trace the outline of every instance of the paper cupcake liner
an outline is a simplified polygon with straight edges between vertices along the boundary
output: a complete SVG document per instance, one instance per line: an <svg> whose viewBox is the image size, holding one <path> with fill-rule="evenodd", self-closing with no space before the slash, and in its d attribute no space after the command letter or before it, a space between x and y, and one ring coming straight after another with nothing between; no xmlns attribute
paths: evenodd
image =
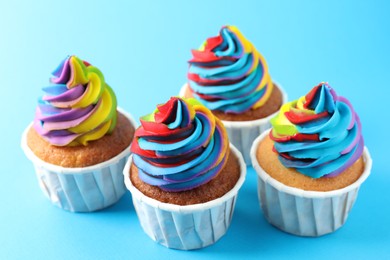
<svg viewBox="0 0 390 260"><path fill-rule="evenodd" d="M183 206L161 202L146 196L135 187L132 184L129 176L129 172L132 161L132 155L128 160L123 172L126 186L132 194L133 202L136 211L141 225L146 234L158 243L169 248L184 250L189 250L201 248L211 245L221 238L227 231L230 225L239 189L245 180L246 170L245 164L241 155L235 147L231 145L231 149L239 160L241 174L239 179L233 189L220 198L204 203Z"/></svg>
<svg viewBox="0 0 390 260"><path fill-rule="evenodd" d="M240 151L243 156L246 165L250 166L252 163L250 155L250 150L254 140L261 134L265 131L271 127L270 121L278 112L278 111L264 118L250 121L228 121L222 120L228 134L230 142ZM286 93L279 83L273 82L276 87L278 87L282 94L282 104L286 103L288 99ZM184 96L185 91L187 87L187 83L182 86L179 95Z"/></svg>
<svg viewBox="0 0 390 260"><path fill-rule="evenodd" d="M281 230L299 236L310 236L315 237L324 235L333 232L342 226L346 221L349 213L356 200L360 186L370 174L372 162L368 149L364 147L363 157L365 165L364 171L358 180L352 184L344 188L327 192L307 191L301 189L290 187L274 179L262 169L257 160L256 155L258 146L262 139L269 134L268 130L255 140L251 150L251 155L253 166L258 175L258 196L263 213L267 221Z"/></svg>
<svg viewBox="0 0 390 260"><path fill-rule="evenodd" d="M119 200L126 191L122 172L126 162L130 154L130 146L116 156L104 162L94 165L86 167L76 168L63 167L45 162L36 156L27 145L27 133L32 125L32 122L25 130L22 137L21 145L26 155L33 163L40 188L49 200L55 205L65 210L73 212L90 212L105 208L113 204ZM118 108L119 111L128 118L134 128L137 126L131 115Z"/></svg>

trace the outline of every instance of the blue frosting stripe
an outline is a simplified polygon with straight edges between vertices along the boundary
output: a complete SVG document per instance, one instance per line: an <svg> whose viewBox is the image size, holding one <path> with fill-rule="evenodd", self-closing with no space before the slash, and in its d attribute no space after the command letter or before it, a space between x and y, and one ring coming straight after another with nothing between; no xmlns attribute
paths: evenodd
<svg viewBox="0 0 390 260"><path fill-rule="evenodd" d="M164 168L157 166L155 166L147 162L137 155L134 155L133 160L135 165L139 168L146 172L150 173L152 175L167 175L174 174L185 171L186 170L194 166L207 159L210 154L211 154L213 146L214 138L210 139L210 143L201 155L193 160L185 164L179 165L180 166L168 167Z"/></svg>
<svg viewBox="0 0 390 260"><path fill-rule="evenodd" d="M157 186L166 185L170 183L170 182L163 179L162 176L152 176L144 172L142 169L138 168L138 174L140 179L144 182L149 184L153 186Z"/></svg>
<svg viewBox="0 0 390 260"><path fill-rule="evenodd" d="M166 143L151 142L146 140L145 138L139 138L138 141L140 147L144 150L151 150L162 151L160 152L175 150L185 146L197 139L198 139L201 134L203 129L202 130L203 127L199 119L195 118L196 123L196 127L195 130L190 136L183 140L177 142L171 143L166 144Z"/></svg>
<svg viewBox="0 0 390 260"><path fill-rule="evenodd" d="M210 138L211 128L211 124L207 117L201 113L197 113L196 115L197 115L195 119L194 120L195 129L197 129L200 124L202 128L201 134L196 138L198 139L194 139L186 145L185 146L181 146L175 149L169 150L164 150L166 151L154 149L152 150L155 150L157 155L160 156L165 157L172 156L176 156L179 154L185 154L200 147L201 146Z"/></svg>
<svg viewBox="0 0 390 260"><path fill-rule="evenodd" d="M331 147L332 147L338 144L347 137L348 133L344 132L343 134L331 139L325 140L321 142L299 142L295 141L285 142L275 142L274 146L276 150L280 153L284 153L299 152L302 154L299 158L309 158L311 157L307 157L304 153L308 150L312 150L325 149Z"/></svg>
<svg viewBox="0 0 390 260"><path fill-rule="evenodd" d="M319 178L326 175L331 174L340 173L346 169L347 162L351 161L352 158L359 158L363 151L364 146L363 144L363 140L361 140L350 153L343 155L336 156L335 155L336 159L332 159L320 165L315 165L312 167L303 167L297 168L298 171L304 174L313 178ZM349 165L350 165L357 160L353 160Z"/></svg>
<svg viewBox="0 0 390 260"><path fill-rule="evenodd" d="M323 83L313 88L311 92L305 97L303 102L310 102L302 105L297 105L303 98L297 100L299 101L289 103L291 107L295 104L291 111L299 111L296 113L306 114L310 111L301 111L305 109L310 110L316 114L327 112L329 115L325 117L314 119L308 122L296 122L295 127L298 134L313 135L318 136L318 142L311 139L305 140L296 140L293 138L290 140L276 138L274 145L275 150L279 153L279 159L284 166L290 168L295 168L297 171L313 178L319 178L327 175L334 176L339 174L354 163L361 155L363 151L364 143L361 133L361 127L359 119L349 102L344 97L338 97L332 88L327 83ZM281 119L282 115L276 116L272 123L276 132L279 122L286 124L287 117ZM310 96L310 101L305 99ZM301 108L305 106L306 104L308 108Z"/></svg>
<svg viewBox="0 0 390 260"><path fill-rule="evenodd" d="M198 66L190 66L189 71L191 73L198 74L201 78L213 80L222 79L220 78L237 79L242 78L247 75L253 64L254 59L252 54L245 54L233 64L225 66L221 66L213 68L205 68Z"/></svg>
<svg viewBox="0 0 390 260"><path fill-rule="evenodd" d="M324 130L332 128L337 126L338 123L342 120L343 120L340 115L340 113L338 109L336 109L333 114L327 121L323 122L320 123L322 124L316 124L313 120L313 123L316 125L309 127L302 127L298 125L297 128L300 133L307 134L320 133Z"/></svg>
<svg viewBox="0 0 390 260"><path fill-rule="evenodd" d="M64 59L62 60L58 66L51 74L56 77L60 77L62 69L63 68L66 61L68 60L70 56L69 55Z"/></svg>
<svg viewBox="0 0 390 260"><path fill-rule="evenodd" d="M209 155L205 159L195 166L186 171L179 174L166 176L166 180L167 179L175 181L182 181L191 179L196 176L199 175L203 174L205 170L207 170L208 166L211 165L215 164L221 152L222 141L222 137L218 131L216 131L216 133L212 138L208 146L212 146L212 150Z"/></svg>
<svg viewBox="0 0 390 260"><path fill-rule="evenodd" d="M239 40L233 33L229 32L227 28L223 28L221 32L225 44L219 48L215 49L215 55L218 56L241 56L243 52L243 47L240 42Z"/></svg>
<svg viewBox="0 0 390 260"><path fill-rule="evenodd" d="M146 160L152 163L159 164L163 164L168 166L171 165L176 165L179 159L183 161L191 160L193 157L197 156L203 152L204 148L201 146L195 149L188 152L187 150L185 154L180 154L176 156L164 157L165 156L161 157L151 158L146 156L142 156L140 157L144 160Z"/></svg>
<svg viewBox="0 0 390 260"><path fill-rule="evenodd" d="M227 99L231 98L235 98L247 95L252 92L257 88L261 81L263 74L262 69L259 65L256 69L241 81L231 84L227 85L209 86L203 86L199 84L194 81L188 80L193 90L198 93L203 94L213 95L218 97Z"/></svg>
<svg viewBox="0 0 390 260"><path fill-rule="evenodd" d="M59 84L55 85L52 85L44 87L41 89L46 93L52 95L58 95L63 93L69 90L66 84Z"/></svg>
<svg viewBox="0 0 390 260"><path fill-rule="evenodd" d="M337 136L341 133L347 130L351 120L352 120L352 112L346 104L341 102L337 102L336 107L339 112L340 117L338 122L335 124L330 126L329 124L326 128L327 129L322 129L322 130L319 134L321 140L333 138Z"/></svg>
<svg viewBox="0 0 390 260"><path fill-rule="evenodd" d="M239 98L224 100L213 101L213 102L208 101L201 99L198 95L194 93L194 96L199 99L201 103L207 107L212 110L220 110L230 112L235 112L239 113L241 111L249 109L252 105L264 95L266 91L266 88L264 88L259 91L253 92L251 95Z"/></svg>
<svg viewBox="0 0 390 260"><path fill-rule="evenodd" d="M49 102L41 100L43 99L41 98L39 98L38 101L38 107L43 114L46 115L51 115L63 112L65 109L53 107ZM67 109L65 110L69 110L71 109Z"/></svg>
<svg viewBox="0 0 390 260"><path fill-rule="evenodd" d="M174 183L163 185L162 188L169 191L179 191L186 190L189 185L193 188L195 188L210 180L220 171L221 171L223 166L227 159L227 157L224 157L222 161L217 166L210 170L206 173L201 175L196 178L186 182Z"/></svg>
<svg viewBox="0 0 390 260"><path fill-rule="evenodd" d="M181 106L183 111L182 115L182 119L180 125L178 126L183 127L184 127L188 126L191 122L190 114L189 109L187 106L182 103L182 101L179 101L180 105Z"/></svg>
<svg viewBox="0 0 390 260"><path fill-rule="evenodd" d="M211 124L209 120L206 116L201 113L197 113L196 119L193 121L197 122L201 122L203 129L200 136L195 140L186 145L176 149L164 151L159 150L161 151L156 150L156 152L157 156L166 157L172 156L183 155L204 145L206 142L210 137L211 128Z"/></svg>
<svg viewBox="0 0 390 260"><path fill-rule="evenodd" d="M169 124L168 123L168 128L170 129L174 129L178 127L182 122L183 121L182 114L182 106L181 102L178 102L178 105L176 115L175 121Z"/></svg>
<svg viewBox="0 0 390 260"><path fill-rule="evenodd" d="M191 61L191 65L198 66L206 67L211 68L213 68L217 66L227 66L231 65L235 63L235 60L223 59L222 60L214 61L206 61L200 62L202 61Z"/></svg>

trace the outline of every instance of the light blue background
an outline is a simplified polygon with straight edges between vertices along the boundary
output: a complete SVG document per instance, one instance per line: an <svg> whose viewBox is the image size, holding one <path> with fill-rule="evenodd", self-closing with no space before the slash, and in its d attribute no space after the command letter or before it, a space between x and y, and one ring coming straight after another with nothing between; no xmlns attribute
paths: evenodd
<svg viewBox="0 0 390 260"><path fill-rule="evenodd" d="M193 259L202 258L206 259L297 258L302 259L373 258L381 259L390 258L390 178L388 169L389 159L389 135L390 5L385 1L217 1L109 1L105 3L73 1L7 1L0 2L0 82L1 98L0 199L0 259ZM339 94L349 98L361 118L365 140L374 160L372 174L361 188L358 199L345 226L333 234L318 238L302 238L286 234L269 225L263 217L258 205L255 172L249 167L246 181L240 193L232 223L228 232L217 244L201 250L186 252L171 250L156 244L142 231L133 208L130 194L126 194L115 206L99 212L88 214L72 214L52 206L39 189L32 166L20 149L21 133L33 118L37 97L42 94L40 88L47 84L50 73L67 54L75 54L100 68L106 79L116 92L120 106L133 114L136 118L152 111L157 103L161 103L177 93L186 80L187 60L191 58L190 49L198 47L207 37L216 35L223 24L237 25L248 39L252 41L267 60L272 77L283 85L292 100L304 94L320 81L328 81Z"/></svg>

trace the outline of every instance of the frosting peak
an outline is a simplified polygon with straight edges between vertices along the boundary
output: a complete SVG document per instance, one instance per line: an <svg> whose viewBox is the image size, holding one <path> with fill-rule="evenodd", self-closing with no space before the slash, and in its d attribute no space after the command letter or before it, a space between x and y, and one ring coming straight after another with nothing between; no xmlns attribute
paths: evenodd
<svg viewBox="0 0 390 260"><path fill-rule="evenodd" d="M211 110L219 110L229 113L239 114L251 109L255 109L261 107L268 99L273 89L273 85L265 60L252 44L244 37L237 27L233 26L223 26L218 36L207 39L203 45L197 50L192 51L193 58L189 61L188 82L189 87L194 97Z"/></svg>
<svg viewBox="0 0 390 260"><path fill-rule="evenodd" d="M192 189L208 182L221 171L226 162L229 145L226 131L221 122L206 108L194 99L185 99L172 97L168 102L162 105L158 105L156 110L152 113L141 118L141 126L136 130L134 140L131 147L133 154L133 163L137 166L140 178L145 182L151 185L160 187L161 189L175 192Z"/></svg>
<svg viewBox="0 0 390 260"><path fill-rule="evenodd" d="M312 89L307 95L286 104L282 106L278 114L270 121L273 127L269 137L275 141L274 150L279 154L279 158L284 166L294 168L298 171L313 178L318 178L323 176L332 177L338 175L350 166L361 156L364 146L364 142L361 133L361 126L359 118L349 101L345 98L337 95L335 91L326 83L321 83Z"/></svg>
<svg viewBox="0 0 390 260"><path fill-rule="evenodd" d="M39 98L34 121L34 128L42 137L53 145L64 146L87 145L88 141L96 140L102 137L107 133L111 133L115 127L116 123L116 109L117 105L115 95L109 85L105 82L104 77L100 70L87 62L81 60L75 56L67 56L52 73L54 77L50 79L52 85L42 88L45 94Z"/></svg>

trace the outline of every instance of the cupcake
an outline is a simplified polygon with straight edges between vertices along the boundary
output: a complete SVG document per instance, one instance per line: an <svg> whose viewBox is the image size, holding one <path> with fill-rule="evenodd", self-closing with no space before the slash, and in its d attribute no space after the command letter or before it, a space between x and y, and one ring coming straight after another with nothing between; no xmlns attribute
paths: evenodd
<svg viewBox="0 0 390 260"><path fill-rule="evenodd" d="M321 83L316 86L306 95L294 101L284 104L277 115L271 121L272 129L264 133L255 140L251 150L252 163L258 175L258 193L261 206L265 217L273 225L286 232L302 236L319 236L333 232L344 224L355 201L360 186L370 174L372 162L368 150L364 145L359 118L349 101L345 98L337 95L335 91L326 83Z"/></svg>
<svg viewBox="0 0 390 260"><path fill-rule="evenodd" d="M147 235L157 242L167 247L184 250L188 250L200 248L213 244L225 234L230 224L238 192L244 181L246 170L245 164L240 153L229 143L227 134L223 125L210 111L196 100L173 97L163 105L159 105L153 113L141 118L141 126L136 130L131 148L132 153L124 169L125 182L132 195L133 203L142 227Z"/></svg>
<svg viewBox="0 0 390 260"><path fill-rule="evenodd" d="M213 112L224 124L228 133L230 140L243 155L245 161L249 166L251 163L249 151L253 141L256 137L270 127L269 120L279 109L283 103L287 101L286 95L280 86L271 79L265 59L235 26L223 26L218 36L207 39L199 50L192 50L193 57L189 62L188 83L184 85L180 93L183 97L194 97Z"/></svg>
<svg viewBox="0 0 390 260"><path fill-rule="evenodd" d="M66 210L80 212L87 212L102 209L115 203L126 191L123 181L122 171L130 152L130 146L135 128L135 124L131 116L122 110L118 111L116 97L111 87L107 84L101 71L97 68L75 56L68 56L54 71L49 86L43 88L44 95L39 98L34 120L23 133L21 145L27 157L33 162L41 189L54 204Z"/></svg>

